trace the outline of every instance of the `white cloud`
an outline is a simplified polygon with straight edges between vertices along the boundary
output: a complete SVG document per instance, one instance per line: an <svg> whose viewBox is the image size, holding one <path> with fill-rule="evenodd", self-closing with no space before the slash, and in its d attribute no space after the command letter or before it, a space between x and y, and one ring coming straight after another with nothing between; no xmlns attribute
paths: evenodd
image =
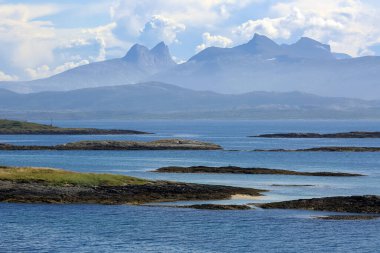
<svg viewBox="0 0 380 253"><path fill-rule="evenodd" d="M112 23L102 26L95 27L95 28L81 30L85 36L86 34L87 40L95 40L95 41L99 46L98 55L95 57L91 57L89 58L93 61L102 61L106 59L107 57L107 48L113 47L124 48L126 47L125 43L124 43L115 37L113 31L116 27L117 26L115 22L112 22Z"/></svg>
<svg viewBox="0 0 380 253"><path fill-rule="evenodd" d="M87 60L82 60L78 62L68 62L56 67L52 69L47 65L43 65L33 69L34 68L29 68L25 69L26 73L28 74L31 79L36 79L45 78L54 75L58 74L65 71L82 65L88 64L91 63Z"/></svg>
<svg viewBox="0 0 380 253"><path fill-rule="evenodd" d="M186 2L175 0L158 0L154 1L148 0L133 1L127 0L118 0L110 8L111 17L119 23L129 30L129 33L137 35L146 22L153 16L158 15L174 20L179 23L183 23L187 26L203 26L212 25L221 21L229 17L231 11L235 11L244 7L253 2L257 2L260 0L187 0Z"/></svg>
<svg viewBox="0 0 380 253"><path fill-rule="evenodd" d="M44 21L36 21L34 19L40 16L53 14L57 12L57 7L46 5L39 6L39 7L27 5L0 5L0 42L2 46L0 49L1 60L4 60L14 67L25 67L29 64L39 64L51 61L53 58L51 52L52 46L48 40L55 36L55 33L50 22Z"/></svg>
<svg viewBox="0 0 380 253"><path fill-rule="evenodd" d="M55 74L75 66L79 63L104 60L107 58L107 49L110 47L121 47L125 50L129 45L128 43L123 43L116 39L112 31L116 27L116 23L112 23L88 29L76 28L56 28L52 22L40 20L64 10L67 6L63 5L33 4L35 5L17 4L0 4L0 56L1 68L6 68L6 72L11 72L23 79L45 77L51 74Z"/></svg>
<svg viewBox="0 0 380 253"><path fill-rule="evenodd" d="M223 48L231 46L233 42L232 40L226 37L218 35L211 35L211 34L207 32L202 34L203 41L204 42L196 47L196 52L202 51L203 50L208 47L214 46L219 47L223 47Z"/></svg>
<svg viewBox="0 0 380 253"><path fill-rule="evenodd" d="M157 42L158 38L168 43L178 42L177 34L185 30L192 29L211 29L216 27L230 18L232 14L242 9L251 3L264 1L262 0L187 0L186 2L175 0L158 0L154 1L148 0L133 1L127 0L118 0L110 7L110 15L112 19L117 25L114 32L117 37L123 40L132 40L138 38L143 44L148 44L153 36Z"/></svg>
<svg viewBox="0 0 380 253"><path fill-rule="evenodd" d="M0 72L0 81L14 81L18 80L18 77L16 76L9 75L1 71Z"/></svg>
<svg viewBox="0 0 380 253"><path fill-rule="evenodd" d="M284 27L283 28L283 24L288 22L288 20L293 20L288 17L281 18L265 18L257 20L249 20L236 28L234 32L236 35L240 36L242 40L247 40L251 39L254 33L258 33L269 37L274 39L277 38L281 38L288 39L291 35L291 31Z"/></svg>
<svg viewBox="0 0 380 253"><path fill-rule="evenodd" d="M140 39L143 41L147 41L155 43L159 41L163 41L168 44L170 44L178 42L177 37L177 33L182 32L186 29L186 26L173 20L160 15L154 15L145 25L141 32Z"/></svg>

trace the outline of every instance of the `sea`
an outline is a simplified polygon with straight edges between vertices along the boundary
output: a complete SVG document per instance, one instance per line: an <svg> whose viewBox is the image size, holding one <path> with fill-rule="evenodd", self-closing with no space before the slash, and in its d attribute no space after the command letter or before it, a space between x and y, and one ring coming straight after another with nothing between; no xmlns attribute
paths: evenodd
<svg viewBox="0 0 380 253"><path fill-rule="evenodd" d="M211 151L0 151L0 165L18 166L51 167L81 172L114 173L156 180L167 180L196 183L237 186L269 190L263 196L253 199L235 198L230 200L181 202L160 204L154 206L53 204L20 204L0 203L0 252L325 252L380 252L380 220L342 221L320 220L314 217L335 214L330 212L291 210L265 210L258 208L246 211L220 211L173 208L166 205L185 205L199 203L234 204L261 203L306 198L359 195L380 195L380 153L372 152L355 153L349 152L252 152L256 149L294 149L327 146L353 146L380 147L380 139L310 139L256 138L248 136L271 133L306 132L331 133L353 131L380 131L380 121L296 120L232 120L171 120L97 121L53 121L57 127L89 127L109 129L131 129L155 133L146 135L96 135L92 136L78 135L0 135L0 142L18 145L52 145L83 140L129 140L146 141L171 138L198 140L220 144L225 150ZM360 173L364 177L315 177L280 175L181 174L153 173L156 168L173 165L178 166L225 166L258 167L312 172L317 171ZM45 121L36 121L51 124Z"/></svg>

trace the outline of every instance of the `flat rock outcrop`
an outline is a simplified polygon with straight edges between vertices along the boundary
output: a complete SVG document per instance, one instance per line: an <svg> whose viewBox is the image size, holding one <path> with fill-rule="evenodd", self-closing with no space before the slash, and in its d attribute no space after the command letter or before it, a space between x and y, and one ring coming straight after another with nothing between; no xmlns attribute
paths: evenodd
<svg viewBox="0 0 380 253"><path fill-rule="evenodd" d="M364 196L345 196L320 198L304 199L288 201L261 204L257 205L265 209L300 209L311 210L324 211L339 212L362 213L373 213L380 214L380 196L372 195L366 195Z"/></svg>
<svg viewBox="0 0 380 253"><path fill-rule="evenodd" d="M147 142L137 141L112 141L108 140L98 141L82 141L52 146L23 146L7 144L0 144L0 150L220 150L223 148L216 144L198 141L191 140L169 139L159 140Z"/></svg>
<svg viewBox="0 0 380 253"><path fill-rule="evenodd" d="M354 132L333 133L324 134L316 133L282 133L268 134L264 134L253 136L248 136L251 137L272 138L380 138L380 132L374 132L356 131L352 131Z"/></svg>
<svg viewBox="0 0 380 253"><path fill-rule="evenodd" d="M288 170L273 169L263 168L245 168L234 166L217 167L201 166L183 167L173 166L168 167L163 167L158 169L152 172L165 173L197 173L226 174L265 174L288 175L311 176L341 176L345 177L356 176L364 176L359 174L346 173L336 172L304 172Z"/></svg>
<svg viewBox="0 0 380 253"><path fill-rule="evenodd" d="M181 201L192 200L210 200L229 199L232 195L241 194L256 196L261 195L260 190L245 188L211 185L179 183L160 181L139 185L113 186L102 186L90 187L70 185L62 186L47 185L42 183L34 182L30 182L26 183L6 181L2 180L0 183L0 202L33 203L88 203L111 204L137 204L153 202Z"/></svg>
<svg viewBox="0 0 380 253"><path fill-rule="evenodd" d="M302 149L270 149L268 150L258 149L252 151L256 152L380 152L380 147L355 147L335 146L330 146L326 147L318 147Z"/></svg>
<svg viewBox="0 0 380 253"><path fill-rule="evenodd" d="M364 215L330 215L328 216L320 216L314 217L314 218L322 220L359 220L370 220L379 219L380 217L380 216Z"/></svg>
<svg viewBox="0 0 380 253"><path fill-rule="evenodd" d="M251 210L252 208L247 205L230 205L212 204L195 204L197 205L179 206L177 207L188 208L205 210Z"/></svg>

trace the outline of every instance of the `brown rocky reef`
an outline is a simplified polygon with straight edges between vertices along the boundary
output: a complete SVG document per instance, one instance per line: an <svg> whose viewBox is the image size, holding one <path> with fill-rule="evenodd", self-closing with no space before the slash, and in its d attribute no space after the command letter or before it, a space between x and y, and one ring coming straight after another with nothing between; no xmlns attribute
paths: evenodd
<svg viewBox="0 0 380 253"><path fill-rule="evenodd" d="M324 134L316 133L283 133L265 134L254 136L248 136L251 137L274 138L380 138L380 132L372 132L356 131L352 131L354 132L333 133Z"/></svg>
<svg viewBox="0 0 380 253"><path fill-rule="evenodd" d="M193 205L183 206L178 206L176 207L188 208L206 210L227 210L225 211L234 210L251 210L252 208L247 205L231 205L213 204L197 204Z"/></svg>
<svg viewBox="0 0 380 253"><path fill-rule="evenodd" d="M265 191L256 189L214 185L197 184L163 181L153 181L120 175L110 174L80 173L68 171L52 169L30 168L18 168L0 167L0 202L33 203L87 203L110 204L139 204L153 202L182 201L191 200L217 200L228 199L235 195L242 195L259 196Z"/></svg>
<svg viewBox="0 0 380 253"><path fill-rule="evenodd" d="M198 141L190 140L168 139L160 140L147 142L137 141L111 141L107 140L99 141L82 141L52 146L23 146L7 144L0 144L0 150L219 150L223 148L216 144Z"/></svg>
<svg viewBox="0 0 380 253"><path fill-rule="evenodd" d="M327 216L320 216L314 217L314 218L322 220L370 220L379 219L380 217L380 216L368 215L331 215Z"/></svg>
<svg viewBox="0 0 380 253"><path fill-rule="evenodd" d="M269 209L300 209L311 210L324 211L339 212L362 213L373 213L380 214L380 196L372 195L365 195L363 196L344 196L332 197L320 198L304 199L287 201L261 204L257 205L262 208Z"/></svg>
<svg viewBox="0 0 380 253"><path fill-rule="evenodd" d="M153 172L164 173L201 173L224 174L267 174L288 175L311 176L342 176L346 177L355 176L363 176L360 174L356 174L336 172L303 172L288 170L273 169L263 168L245 168L233 166L217 167L201 166L183 167L173 166L168 167L163 167L156 170Z"/></svg>
<svg viewBox="0 0 380 253"><path fill-rule="evenodd" d="M257 152L380 152L380 147L355 147L335 146L330 146L326 147L320 147L301 149L271 149L269 150L257 149L253 151Z"/></svg>

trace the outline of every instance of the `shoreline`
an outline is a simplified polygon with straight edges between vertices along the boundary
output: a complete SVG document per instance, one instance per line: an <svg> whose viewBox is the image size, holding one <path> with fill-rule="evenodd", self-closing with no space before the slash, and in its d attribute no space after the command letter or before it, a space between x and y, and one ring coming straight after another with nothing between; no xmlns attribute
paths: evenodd
<svg viewBox="0 0 380 253"><path fill-rule="evenodd" d="M341 138L356 138L360 139L369 138L380 138L380 132L355 131L351 131L353 132L330 133L323 134L319 133L282 133L266 134L262 134L253 136L249 136L247 137L260 138L287 138L291 139L292 138L306 138L310 139L315 138L328 138L332 139Z"/></svg>
<svg viewBox="0 0 380 253"><path fill-rule="evenodd" d="M213 167L207 166L194 166L188 167L172 166L164 167L151 171L157 173L180 173L203 174L239 174L262 175L284 175L307 176L313 176L336 177L348 177L365 176L361 174L346 173L344 172L325 172L327 171L319 172L304 172L298 171L277 169L259 168L244 168L236 166Z"/></svg>
<svg viewBox="0 0 380 253"><path fill-rule="evenodd" d="M137 135L154 134L152 133L134 130L118 129L109 129L87 128L65 128L49 125L29 122L3 119L0 119L0 135Z"/></svg>
<svg viewBox="0 0 380 253"><path fill-rule="evenodd" d="M123 204L139 204L161 202L188 201L201 200L226 200L236 195L249 196L259 196L267 190L219 185L198 184L166 181L151 181L127 176L112 174L80 173L56 169L52 169L7 167L0 167L0 202L23 203L45 203L68 204L76 203L81 204L108 204L112 205Z"/></svg>
<svg viewBox="0 0 380 253"><path fill-rule="evenodd" d="M145 142L141 141L118 141L104 140L82 141L56 145L52 146L22 145L15 145L3 143L0 143L0 150L69 150L222 150L223 148L219 145L212 143L204 142L200 141L177 139L163 139L159 140Z"/></svg>

